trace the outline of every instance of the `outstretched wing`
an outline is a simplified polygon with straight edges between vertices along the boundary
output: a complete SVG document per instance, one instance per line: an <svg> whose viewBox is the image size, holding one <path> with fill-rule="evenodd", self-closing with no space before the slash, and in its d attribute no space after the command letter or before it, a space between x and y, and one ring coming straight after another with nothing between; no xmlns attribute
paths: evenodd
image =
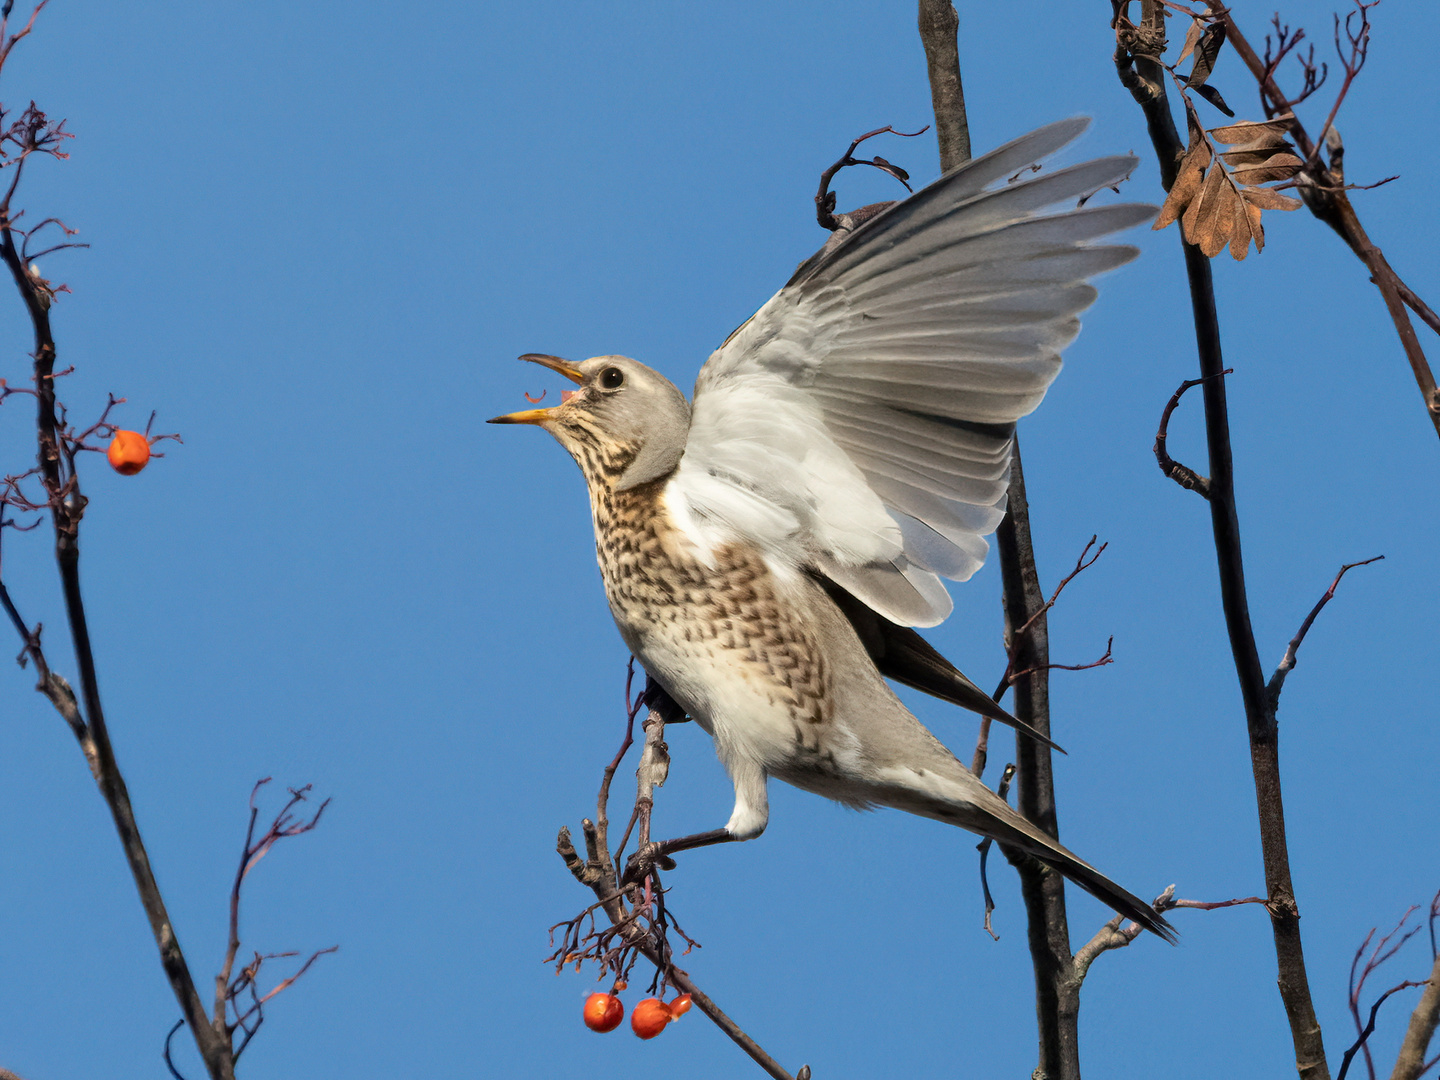
<svg viewBox="0 0 1440 1080"><path fill-rule="evenodd" d="M709 358L698 378L686 451L669 487L668 502L692 536L710 547L743 537L783 565L816 568L892 622L924 627L943 621L953 606L941 578L965 580L981 566L1004 511L1014 422L1036 407L1061 366L1060 351L1079 331L1078 315L1097 295L1086 279L1133 259L1137 248L1091 242L1152 218L1154 207L1133 204L1087 207L1046 215L1042 211L1122 181L1137 164L1133 156L1111 157L1006 183L1084 131L1089 121L1078 117L1041 128L965 165L874 217L801 266L793 279Z"/></svg>

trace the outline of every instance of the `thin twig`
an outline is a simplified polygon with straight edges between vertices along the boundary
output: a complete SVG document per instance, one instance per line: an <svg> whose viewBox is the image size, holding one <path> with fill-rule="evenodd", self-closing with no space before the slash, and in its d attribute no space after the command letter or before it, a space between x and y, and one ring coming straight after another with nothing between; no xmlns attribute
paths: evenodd
<svg viewBox="0 0 1440 1080"><path fill-rule="evenodd" d="M972 758L971 772L978 778L982 778L988 759L988 742L992 721L990 717L981 717L976 745ZM1000 694L1008 685L1008 680L1002 683Z"/></svg>
<svg viewBox="0 0 1440 1080"><path fill-rule="evenodd" d="M1091 556L1091 550L1096 544L1098 536L1093 534L1079 556L1076 565L1058 584L1050 596L1038 610L1027 619L1025 623L1014 632L1016 636L1024 635L1035 621L1049 612L1054 606L1066 586L1082 572L1095 564L1108 546L1108 541L1101 543Z"/></svg>
<svg viewBox="0 0 1440 1080"><path fill-rule="evenodd" d="M1405 308L1407 303L1418 312L1424 306L1417 296L1412 304L1405 295L1414 296L1380 251L1370 240L1344 189L1337 190L1318 160L1319 139L1312 139L1292 110L1292 103L1275 82L1272 74L1243 35L1222 0L1207 0L1210 11L1222 20L1227 30L1227 39L1256 78L1263 94L1269 98L1276 114L1292 113L1287 130L1308 166L1302 174L1315 183L1301 188L1307 206L1315 217L1333 229L1368 269L1370 278L1380 292L1400 341L1431 422L1440 436L1440 390ZM1432 313L1425 321L1440 332Z"/></svg>
<svg viewBox="0 0 1440 1080"><path fill-rule="evenodd" d="M171 1047L173 1036L186 1024L183 1018L175 1023L167 1034L163 1046L163 1059L172 1077L176 1080L187 1080L184 1076L180 1073L174 1064L171 1055Z"/></svg>
<svg viewBox="0 0 1440 1080"><path fill-rule="evenodd" d="M1193 490L1203 498L1209 499L1210 481L1187 466L1177 462L1168 454L1167 444L1170 419L1185 393L1206 381L1207 376L1182 382L1163 410L1153 449L1154 454L1162 473L1187 490ZM1218 378L1233 373L1233 369L1226 369L1219 373Z"/></svg>
<svg viewBox="0 0 1440 1080"><path fill-rule="evenodd" d="M1357 1034L1357 1040L1345 1056L1338 1080L1343 1077L1356 1050L1363 1050L1369 1077L1374 1080L1375 1072L1373 1060L1368 1044L1368 1040L1379 1005L1395 990L1403 988L1399 986L1383 995L1371 1010L1368 1028L1363 1026L1360 1017L1360 1000L1368 978L1395 955L1421 929L1418 925L1401 934L1411 916L1418 908L1412 905L1401 917L1394 929L1381 938L1361 967L1361 962L1377 930L1373 927L1357 949L1351 965L1349 980L1348 1004ZM1413 983L1404 985L1421 985Z"/></svg>
<svg viewBox="0 0 1440 1080"><path fill-rule="evenodd" d="M1426 985L1426 983L1407 980L1385 991L1375 1002L1370 1009L1367 1022L1354 1043L1346 1051L1343 1056L1341 1065L1335 1080L1344 1080L1354 1057L1357 1051L1364 1049L1370 1076L1373 1080L1375 1073L1369 1052L1368 1039L1374 1031L1378 1010L1391 995L1405 988Z"/></svg>
<svg viewBox="0 0 1440 1080"><path fill-rule="evenodd" d="M1338 112L1367 58L1370 30L1368 10L1379 1L1364 2L1356 0L1356 11L1348 13L1344 21L1344 29L1350 47L1348 57L1340 41L1342 24L1338 13L1334 15L1335 46L1345 73L1342 84L1330 111L1315 140L1316 144L1309 155L1312 162L1318 157L1319 147L1326 144L1326 137L1332 129ZM1351 20L1357 13L1360 17L1360 28L1353 33L1350 28Z"/></svg>
<svg viewBox="0 0 1440 1080"><path fill-rule="evenodd" d="M822 173L815 201L817 222L821 227L833 232L841 227L841 222L833 215L837 202L836 194L828 189L835 175L844 168L863 165L878 168L900 181L907 191L913 191L908 182L910 174L878 155L870 160L854 158L854 152L862 142L884 133L891 133L908 138L916 137L924 132L928 127L912 133L901 132L888 125L861 135L852 142L845 154Z"/></svg>
<svg viewBox="0 0 1440 1080"><path fill-rule="evenodd" d="M1267 685L1267 692L1272 710L1276 710L1285 679L1296 664L1298 651L1318 614L1333 598L1343 576L1351 569L1383 560L1383 554L1362 561L1343 565L1327 591L1313 607L1288 645L1285 653Z"/></svg>

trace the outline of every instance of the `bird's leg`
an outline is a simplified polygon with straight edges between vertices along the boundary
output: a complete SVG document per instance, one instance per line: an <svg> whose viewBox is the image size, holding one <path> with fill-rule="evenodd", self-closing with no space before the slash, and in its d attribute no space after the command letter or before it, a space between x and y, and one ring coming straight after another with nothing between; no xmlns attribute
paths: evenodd
<svg viewBox="0 0 1440 1080"><path fill-rule="evenodd" d="M674 869L675 863L668 857L676 852L738 840L727 828L719 828L666 841L644 843L628 860L622 882L626 884L642 882L654 866L666 870Z"/></svg>
<svg viewBox="0 0 1440 1080"><path fill-rule="evenodd" d="M768 821L767 771L756 761L729 756L722 747L720 752L735 788L736 800L734 810L727 826L666 841L643 843L627 862L622 884L642 882L653 865L669 871L675 866L669 855L676 852L733 841L754 839L763 832Z"/></svg>

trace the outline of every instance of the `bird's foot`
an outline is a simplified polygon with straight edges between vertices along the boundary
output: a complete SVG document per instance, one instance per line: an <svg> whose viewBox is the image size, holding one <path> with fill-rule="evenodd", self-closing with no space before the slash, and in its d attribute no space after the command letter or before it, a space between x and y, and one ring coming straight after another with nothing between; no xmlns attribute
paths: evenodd
<svg viewBox="0 0 1440 1080"><path fill-rule="evenodd" d="M674 860L668 856L675 852L732 841L738 838L723 828L660 842L646 842L628 860L621 884L630 884L642 882L653 867L668 871L675 868Z"/></svg>
<svg viewBox="0 0 1440 1080"><path fill-rule="evenodd" d="M643 845L628 858L621 884L637 884L643 882L649 875L652 869L656 867L666 871L673 870L676 865L675 861L666 854L664 844L652 841Z"/></svg>

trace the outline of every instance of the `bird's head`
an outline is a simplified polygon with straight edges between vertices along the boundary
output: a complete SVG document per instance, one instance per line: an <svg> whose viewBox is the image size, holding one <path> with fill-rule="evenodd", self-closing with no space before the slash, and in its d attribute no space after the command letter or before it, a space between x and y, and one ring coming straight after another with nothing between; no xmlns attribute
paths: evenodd
<svg viewBox="0 0 1440 1080"><path fill-rule="evenodd" d="M527 354L519 358L552 369L578 385L579 389L563 391L560 405L508 414L490 419L490 423L533 424L550 432L575 458L591 487L623 491L668 475L680 463L689 429L691 405L677 387L652 369L629 358L603 355L575 364L550 355Z"/></svg>

